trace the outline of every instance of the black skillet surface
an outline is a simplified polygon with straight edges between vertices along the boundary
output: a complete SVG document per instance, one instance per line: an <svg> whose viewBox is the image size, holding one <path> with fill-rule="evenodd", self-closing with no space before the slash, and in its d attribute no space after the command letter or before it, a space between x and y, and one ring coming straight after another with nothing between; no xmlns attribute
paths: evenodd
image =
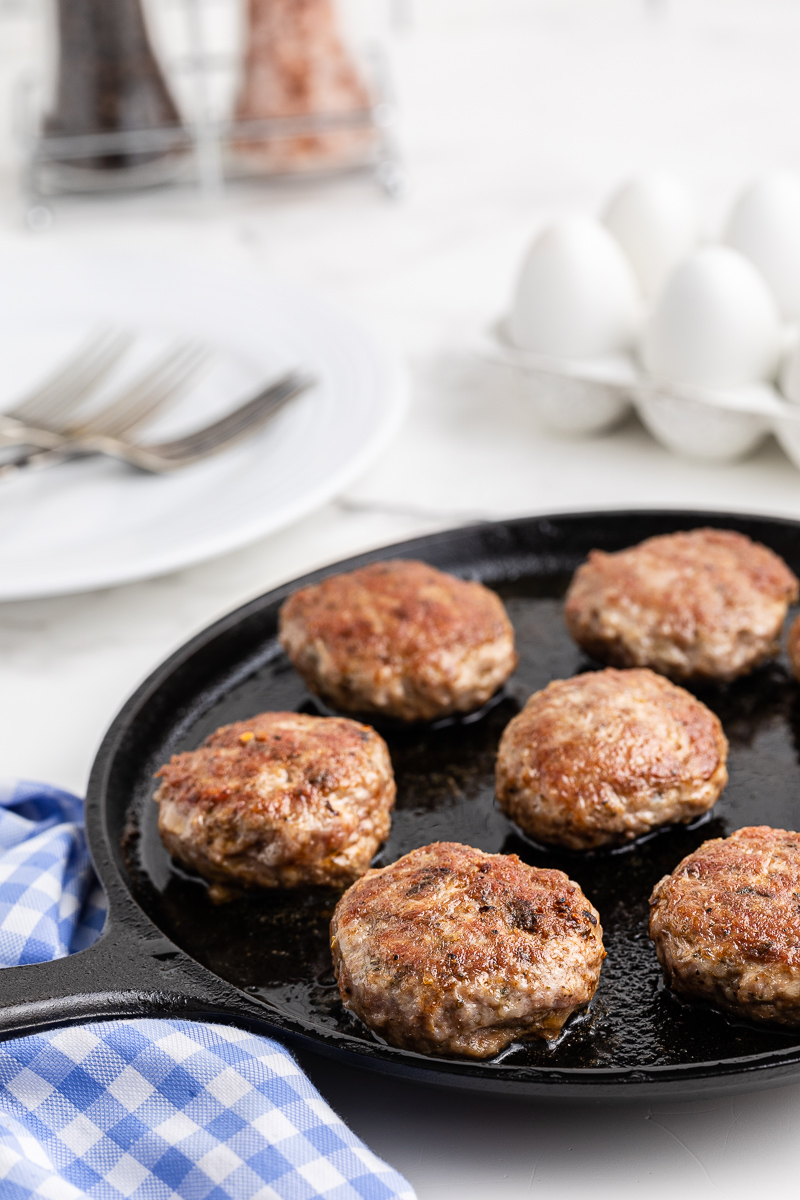
<svg viewBox="0 0 800 1200"><path fill-rule="evenodd" d="M0 1034L95 1017L128 1014L211 1015L275 1032L351 1063L428 1082L513 1095L625 1099L721 1093L800 1079L800 1034L737 1023L715 1012L679 1002L665 990L646 930L647 899L655 882L702 842L750 823L795 829L800 825L800 691L783 659L730 686L697 691L719 715L731 744L730 783L713 813L694 826L669 829L623 851L585 855L548 851L528 843L501 814L493 800L493 760L502 730L530 693L551 681L592 667L563 630L561 599L572 572L592 547L616 550L654 534L706 524L737 529L772 547L800 573L800 525L771 519L691 513L621 513L526 519L456 530L365 555L268 594L212 626L157 670L119 714L97 755L86 812L93 854L111 903L107 932L94 948L64 961L1 972ZM578 881L601 913L608 955L590 1011L574 1019L557 1044L519 1043L487 1063L421 1056L387 1047L342 1008L333 980L328 943L328 922L337 897L331 893L254 894L218 908L209 902L205 884L172 865L157 836L152 774L172 753L195 747L217 726L269 709L319 710L274 639L278 607L294 588L338 570L396 556L417 557L466 577L481 579L500 591L515 627L521 665L505 690L481 715L436 726L384 728L397 776L398 798L390 839L376 860L380 864L436 839L458 840L490 852L515 852L532 865L560 867Z"/></svg>

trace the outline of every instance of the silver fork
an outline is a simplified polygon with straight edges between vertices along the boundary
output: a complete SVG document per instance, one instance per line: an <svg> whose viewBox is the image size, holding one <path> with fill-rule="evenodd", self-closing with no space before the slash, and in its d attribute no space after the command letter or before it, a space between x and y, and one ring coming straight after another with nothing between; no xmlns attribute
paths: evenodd
<svg viewBox="0 0 800 1200"><path fill-rule="evenodd" d="M169 472L200 461L228 447L259 428L290 400L308 389L316 381L293 370L259 392L249 400L221 418L184 436L160 443L145 444L118 437L103 435L82 436L64 443L63 447L35 454L24 460L0 465L0 477L27 467L40 467L54 465L74 457L98 454L121 460L145 472L159 474Z"/></svg>
<svg viewBox="0 0 800 1200"><path fill-rule="evenodd" d="M35 449L22 453L4 466L10 469L34 464L42 455L91 436L119 437L134 431L169 401L175 399L210 361L212 353L203 346L185 342L169 348L159 359L97 411L82 418L61 423L55 422L45 428L25 423L18 424L18 445Z"/></svg>
<svg viewBox="0 0 800 1200"><path fill-rule="evenodd" d="M82 420L74 421L62 429L63 436L70 441L96 435L119 437L132 432L154 415L167 401L175 398L186 389L202 370L208 366L212 357L211 350L200 344L185 342L170 348L153 364L97 412Z"/></svg>
<svg viewBox="0 0 800 1200"><path fill-rule="evenodd" d="M71 358L46 380L10 410L0 415L0 446L26 444L25 434L27 426L35 426L47 432L57 432L60 424L75 411L117 364L132 344L134 337L130 332L103 328L96 334Z"/></svg>

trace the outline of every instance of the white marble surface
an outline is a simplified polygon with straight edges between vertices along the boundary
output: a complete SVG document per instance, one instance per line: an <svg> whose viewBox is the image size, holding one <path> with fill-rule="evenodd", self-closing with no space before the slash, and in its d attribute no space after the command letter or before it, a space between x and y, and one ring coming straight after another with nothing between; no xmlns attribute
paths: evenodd
<svg viewBox="0 0 800 1200"><path fill-rule="evenodd" d="M539 429L502 369L485 365L470 352L473 336L504 306L520 251L543 216L561 207L594 207L625 171L664 163L685 174L699 191L712 230L737 186L760 168L798 163L796 54L800 9L792 0L432 0L417 2L412 27L391 46L405 116L403 136L414 185L405 203L389 205L363 182L248 190L207 211L188 198L155 196L140 202L64 207L48 238L95 245L185 245L198 254L237 256L315 287L369 321L408 355L415 381L409 420L388 451L344 497L290 529L228 557L158 580L89 595L0 605L0 762L4 771L83 789L95 747L118 705L161 658L213 618L267 587L358 550L478 516L599 507L692 506L800 515L800 476L772 443L743 464L713 468L669 457L633 422L596 441L569 443ZM422 1200L633 1195L733 1196L790 1186L795 1179L800 1086L718 1102L582 1109L517 1104L434 1093L352 1072L309 1057L306 1065L326 1095L370 1145L408 1175ZM5 191L4 236L20 236L12 193Z"/></svg>

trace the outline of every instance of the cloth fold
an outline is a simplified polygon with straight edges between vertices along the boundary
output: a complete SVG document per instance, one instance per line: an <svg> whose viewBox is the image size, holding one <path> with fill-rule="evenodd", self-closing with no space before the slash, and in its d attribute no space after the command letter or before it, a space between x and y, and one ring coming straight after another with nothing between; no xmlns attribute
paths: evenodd
<svg viewBox="0 0 800 1200"><path fill-rule="evenodd" d="M78 1025L0 1042L0 1194L4 1200L122 1200L407 1200L414 1200L413 1190L401 1176L370 1152L327 1105L286 1049L277 1042L229 1026L181 1020L136 1019ZM0 966L22 965L62 957L90 945L102 930L106 904L92 870L82 823L82 801L68 793L43 785L19 782L0 787Z"/></svg>
<svg viewBox="0 0 800 1200"><path fill-rule="evenodd" d="M86 948L99 936L105 920L106 902L93 871L83 825L83 802L73 795L47 785L22 781L0 782L0 967L24 965L60 958Z"/></svg>

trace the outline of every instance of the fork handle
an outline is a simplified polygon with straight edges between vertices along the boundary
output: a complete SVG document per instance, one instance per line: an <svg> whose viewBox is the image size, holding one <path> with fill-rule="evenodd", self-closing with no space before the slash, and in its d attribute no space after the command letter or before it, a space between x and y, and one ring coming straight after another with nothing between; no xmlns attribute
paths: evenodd
<svg viewBox="0 0 800 1200"><path fill-rule="evenodd" d="M77 458L87 456L81 451L73 451L57 446L51 449L40 449L34 448L9 461L0 464L0 479L28 470L36 470L53 466Z"/></svg>
<svg viewBox="0 0 800 1200"><path fill-rule="evenodd" d="M312 378L291 373L279 381L265 388L243 405L202 429L170 441L143 445L109 437L95 436L82 440L81 445L85 452L106 454L146 472L161 474L191 465L227 448L264 425L285 404L313 384Z"/></svg>
<svg viewBox="0 0 800 1200"><path fill-rule="evenodd" d="M29 426L6 415L0 414L0 448L15 446L31 446L43 449L53 449L62 443L64 439L61 435L44 429Z"/></svg>

